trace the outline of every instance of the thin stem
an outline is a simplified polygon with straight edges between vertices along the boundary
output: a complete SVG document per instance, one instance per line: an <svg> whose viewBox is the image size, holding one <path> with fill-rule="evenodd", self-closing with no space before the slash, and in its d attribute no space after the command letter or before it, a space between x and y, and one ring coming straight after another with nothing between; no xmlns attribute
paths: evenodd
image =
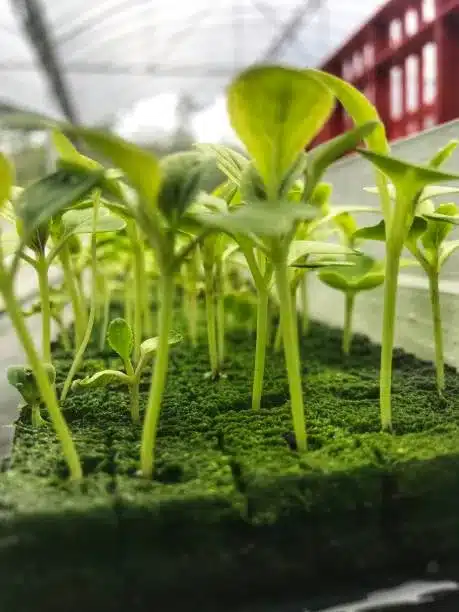
<svg viewBox="0 0 459 612"><path fill-rule="evenodd" d="M42 339L42 352L44 361L51 364L51 314L50 295L48 277L48 266L44 254L39 254L36 264L36 268L38 276L41 307Z"/></svg>
<svg viewBox="0 0 459 612"><path fill-rule="evenodd" d="M342 350L345 355L349 355L352 339L352 325L353 313L355 298L355 293L351 291L345 293L345 318L342 341Z"/></svg>
<svg viewBox="0 0 459 612"><path fill-rule="evenodd" d="M91 283L91 298L89 318L83 338L72 363L71 367L65 380L61 396L61 402L64 402L68 394L74 377L80 366L86 349L89 343L96 316L97 308L97 235L95 230L96 226L100 200L100 196L96 195L94 199L93 222L93 232L91 236L91 270L92 274Z"/></svg>
<svg viewBox="0 0 459 612"><path fill-rule="evenodd" d="M432 311L433 331L435 350L435 356L436 376L437 388L439 395L441 395L445 387L444 359L443 342L443 336L441 316L441 310L439 288L439 277L436 265L429 274L429 289Z"/></svg>
<svg viewBox="0 0 459 612"><path fill-rule="evenodd" d="M144 296L143 287L145 283L145 274L144 272L145 264L143 248L143 243L139 234L136 223L132 222L128 229L131 241L132 253L132 263L134 287L133 318L133 326L134 344L133 353L135 362L137 362L140 356L140 345L142 341L142 335L143 327L142 320L143 302Z"/></svg>
<svg viewBox="0 0 459 612"><path fill-rule="evenodd" d="M381 362L380 369L380 406L381 426L383 430L392 431L392 425L391 389L392 379L392 362L395 328L396 306L399 265L402 246L397 243L395 244L389 240L386 246L386 253L384 295L384 303L382 333Z"/></svg>
<svg viewBox="0 0 459 612"><path fill-rule="evenodd" d="M268 311L269 297L268 292L258 293L256 344L254 374L252 396L252 410L260 410L261 402L265 365L267 340L268 336Z"/></svg>
<svg viewBox="0 0 459 612"><path fill-rule="evenodd" d="M129 385L130 397L130 411L132 422L136 424L140 423L140 419L139 396L139 381L135 380L132 384Z"/></svg>
<svg viewBox="0 0 459 612"><path fill-rule="evenodd" d="M86 324L86 312L82 307L80 301L80 296L78 290L76 278L72 268L69 247L65 245L60 254L60 259L64 275L64 283L70 298L73 312L73 316L75 331L76 347L79 347L82 341Z"/></svg>
<svg viewBox="0 0 459 612"><path fill-rule="evenodd" d="M152 477L154 465L154 455L157 427L159 419L162 398L165 386L168 366L169 344L169 336L172 320L174 289L174 279L172 273L164 273L160 279L161 302L159 314L159 338L155 364L153 370L152 381L145 416L142 435L140 465L142 475L148 478Z"/></svg>
<svg viewBox="0 0 459 612"><path fill-rule="evenodd" d="M222 264L219 262L216 269L216 313L217 335L218 359L219 367L222 367L225 359L225 316L224 297Z"/></svg>
<svg viewBox="0 0 459 612"><path fill-rule="evenodd" d="M2 292L5 306L17 335L22 345L28 361L33 371L42 399L46 406L54 429L61 444L63 453L69 468L71 480L78 480L82 478L82 470L78 455L69 429L60 409L54 389L54 385L50 383L48 375L45 369L41 358L36 350L24 320L19 303L13 293L11 284L8 280L2 284Z"/></svg>
<svg viewBox="0 0 459 612"><path fill-rule="evenodd" d="M124 292L124 317L129 326L132 327L133 315L132 301L131 292L131 282L132 270L128 266L126 273L126 284Z"/></svg>
<svg viewBox="0 0 459 612"><path fill-rule="evenodd" d="M301 316L301 329L303 335L307 335L309 331L309 285L308 281L309 277L307 270L303 276L300 284Z"/></svg>
<svg viewBox="0 0 459 612"><path fill-rule="evenodd" d="M280 320L276 329L276 333L274 339L274 343L273 347L275 352L280 352L282 345L282 328Z"/></svg>
<svg viewBox="0 0 459 612"><path fill-rule="evenodd" d="M214 378L218 376L219 365L218 356L216 324L215 302L214 283L214 279L211 267L205 267L205 294L208 340L209 354L211 369L211 373Z"/></svg>
<svg viewBox="0 0 459 612"><path fill-rule="evenodd" d="M104 289L102 309L102 318L100 326L99 348L102 352L105 346L110 314L111 290L108 282L104 280Z"/></svg>
<svg viewBox="0 0 459 612"><path fill-rule="evenodd" d="M287 262L283 256L275 262L275 276L280 305L280 316L282 329L284 350L289 384L293 424L297 447L301 451L307 450L307 445L306 428L301 377L299 348L298 345L298 331L296 323L296 317L293 316L293 311L288 273Z"/></svg>
<svg viewBox="0 0 459 612"><path fill-rule="evenodd" d="M31 406L31 421L32 427L37 428L41 427L46 425L46 421L42 417L39 404L36 404Z"/></svg>

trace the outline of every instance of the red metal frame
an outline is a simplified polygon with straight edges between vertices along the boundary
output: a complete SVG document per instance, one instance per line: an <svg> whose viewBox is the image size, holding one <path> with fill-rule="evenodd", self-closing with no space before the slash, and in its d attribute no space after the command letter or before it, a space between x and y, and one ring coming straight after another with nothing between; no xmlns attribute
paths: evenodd
<svg viewBox="0 0 459 612"><path fill-rule="evenodd" d="M459 0L390 0L355 34L321 66L323 70L344 78L366 94L376 106L385 125L389 140L397 139L449 120L459 117ZM330 120L316 139L315 144L322 142L343 132L352 122L339 104ZM432 16L427 14L429 7L435 12Z"/></svg>

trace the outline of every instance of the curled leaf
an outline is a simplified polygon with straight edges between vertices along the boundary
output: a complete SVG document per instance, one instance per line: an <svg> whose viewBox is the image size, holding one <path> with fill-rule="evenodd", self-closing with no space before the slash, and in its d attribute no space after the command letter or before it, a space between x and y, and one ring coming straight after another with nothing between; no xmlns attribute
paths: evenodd
<svg viewBox="0 0 459 612"><path fill-rule="evenodd" d="M124 373L116 370L105 370L95 373L97 374L73 381L71 389L76 392L84 390L88 388L104 388L115 382L129 384L131 378Z"/></svg>
<svg viewBox="0 0 459 612"><path fill-rule="evenodd" d="M142 360L156 352L158 345L159 337L154 337L146 340L141 344L140 349L141 360ZM170 332L168 341L169 345L177 344L183 340L183 336L177 332Z"/></svg>

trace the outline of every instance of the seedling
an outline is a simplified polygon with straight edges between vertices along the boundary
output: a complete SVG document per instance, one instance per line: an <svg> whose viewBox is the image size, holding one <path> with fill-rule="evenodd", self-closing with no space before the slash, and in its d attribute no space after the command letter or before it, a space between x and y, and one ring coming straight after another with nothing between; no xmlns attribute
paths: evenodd
<svg viewBox="0 0 459 612"><path fill-rule="evenodd" d="M397 289L400 260L403 247L407 241L422 199L426 194L426 188L431 187L440 182L458 180L459 176L439 171L435 167L415 165L396 158L365 150L360 150L361 155L367 159L389 178L393 186L392 194L394 198L389 207L383 205L386 253L384 295L384 305L380 381L380 404L382 429L392 430L391 382L392 378L392 356L394 339Z"/></svg>
<svg viewBox="0 0 459 612"><path fill-rule="evenodd" d="M140 424L139 393L139 389L142 373L158 347L158 337L150 338L140 344L140 355L137 362L133 361L134 336L131 328L124 319L118 318L111 322L108 329L107 338L109 345L123 360L125 372L117 370L104 370L83 379L75 380L72 384L72 390L77 391L87 389L106 387L113 383L122 383L128 386L130 398L130 412L133 423ZM171 333L167 344L172 345L182 341L182 337L176 333Z"/></svg>
<svg viewBox="0 0 459 612"><path fill-rule="evenodd" d="M9 384L16 388L24 400L25 404L20 406L20 410L25 409L30 413L31 423L34 428L38 428L47 424L41 414L41 393L32 369L30 366L17 365L7 367L7 377ZM54 367L50 364L44 364L43 367L46 373L50 385L54 385L56 373Z"/></svg>

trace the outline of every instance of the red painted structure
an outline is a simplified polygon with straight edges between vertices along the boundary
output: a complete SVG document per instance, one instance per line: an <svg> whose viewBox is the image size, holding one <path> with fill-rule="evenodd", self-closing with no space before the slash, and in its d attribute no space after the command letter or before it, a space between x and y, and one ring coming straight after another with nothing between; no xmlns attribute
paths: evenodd
<svg viewBox="0 0 459 612"><path fill-rule="evenodd" d="M390 0L355 34L323 64L321 68L350 82L366 95L376 106L386 127L389 139L393 140L459 117L459 0ZM339 105L330 120L318 137L316 143L324 141L341 133L353 123Z"/></svg>

